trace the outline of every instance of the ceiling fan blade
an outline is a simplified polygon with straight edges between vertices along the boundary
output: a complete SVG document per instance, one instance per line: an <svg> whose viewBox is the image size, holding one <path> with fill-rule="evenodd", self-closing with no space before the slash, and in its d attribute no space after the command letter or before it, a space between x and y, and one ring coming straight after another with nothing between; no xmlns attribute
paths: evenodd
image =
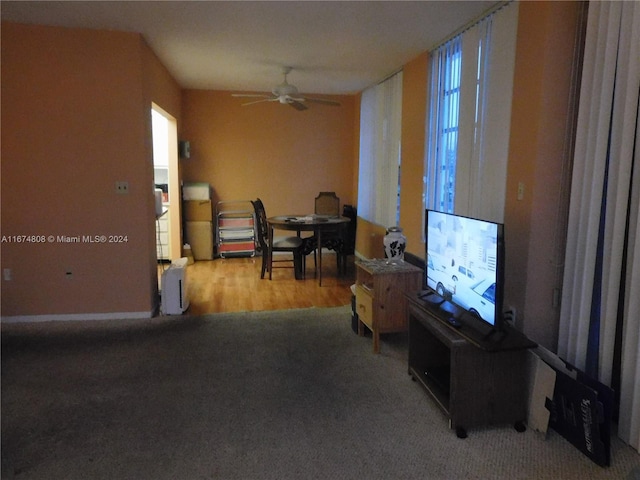
<svg viewBox="0 0 640 480"><path fill-rule="evenodd" d="M235 93L230 94L234 97L243 97L262 98L270 98L274 97L272 95L264 94L251 94Z"/></svg>
<svg viewBox="0 0 640 480"><path fill-rule="evenodd" d="M259 103L268 102L278 101L278 99L276 98L269 97L263 99L245 103L241 104L241 106L245 106L252 105Z"/></svg>
<svg viewBox="0 0 640 480"><path fill-rule="evenodd" d="M293 101L289 101L288 104L297 110L302 111L303 111L309 108L308 107L299 101L295 100L291 100Z"/></svg>
<svg viewBox="0 0 640 480"><path fill-rule="evenodd" d="M305 97L305 100L309 102L318 103L326 105L334 106L338 106L342 105L339 102L331 100L325 99L315 98Z"/></svg>
<svg viewBox="0 0 640 480"><path fill-rule="evenodd" d="M236 97L259 98L257 100L242 104L242 106L252 105L257 103L268 102L277 102L290 105L297 110L302 111L309 109L307 103L310 102L333 106L340 106L339 102L327 99L308 97L300 95L297 88L293 85L287 82L287 74L292 70L291 67L283 67L284 80L272 90L272 95L257 93L231 93L232 96Z"/></svg>

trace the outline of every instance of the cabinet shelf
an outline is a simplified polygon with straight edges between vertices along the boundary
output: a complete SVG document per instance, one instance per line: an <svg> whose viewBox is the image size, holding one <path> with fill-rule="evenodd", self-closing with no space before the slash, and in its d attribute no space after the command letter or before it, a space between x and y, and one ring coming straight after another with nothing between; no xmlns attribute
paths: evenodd
<svg viewBox="0 0 640 480"><path fill-rule="evenodd" d="M435 401L439 408L446 414L449 412L449 400L450 396L449 391L449 385L444 385L430 376L428 371L410 366L410 373L415 380L420 383Z"/></svg>
<svg viewBox="0 0 640 480"><path fill-rule="evenodd" d="M448 418L451 428L455 428L459 437L465 437L467 428L510 423L520 429L526 418L526 349L536 345L520 333L513 331L507 333L508 341L486 348L469 340L469 334L465 335L446 323L446 315L440 315L416 296L407 296L408 302L409 349L408 372L414 380L420 384Z"/></svg>
<svg viewBox="0 0 640 480"><path fill-rule="evenodd" d="M255 254L255 218L253 208L250 201L228 201L224 202L218 202L216 206L216 219L217 223L216 234L216 242L219 256L223 258L241 256L249 256L253 257Z"/></svg>

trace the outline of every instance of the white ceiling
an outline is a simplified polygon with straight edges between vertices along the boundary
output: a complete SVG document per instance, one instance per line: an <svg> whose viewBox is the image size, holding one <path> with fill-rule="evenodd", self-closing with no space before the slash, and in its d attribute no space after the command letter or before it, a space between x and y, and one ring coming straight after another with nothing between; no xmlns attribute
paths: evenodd
<svg viewBox="0 0 640 480"><path fill-rule="evenodd" d="M1 1L0 18L13 22L140 32L182 88L247 91L269 91L282 80L281 67L291 65L294 69L287 79L304 93L345 94L358 92L381 80L471 21L497 3L493 1L324 1L28 1Z"/></svg>

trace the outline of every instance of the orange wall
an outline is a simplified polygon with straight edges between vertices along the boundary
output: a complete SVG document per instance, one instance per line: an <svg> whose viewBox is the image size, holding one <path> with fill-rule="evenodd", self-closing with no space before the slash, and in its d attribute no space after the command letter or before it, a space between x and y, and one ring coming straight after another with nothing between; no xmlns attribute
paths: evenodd
<svg viewBox="0 0 640 480"><path fill-rule="evenodd" d="M400 219L399 224L407 238L407 252L414 254L420 258L424 257L423 221L424 211L424 204L422 200L424 163L426 103L427 99L427 71L428 53L424 52L420 56L403 66L402 136L401 141L400 204ZM356 242L356 251L358 255L367 258L384 258L383 239L386 232L386 227L359 218Z"/></svg>
<svg viewBox="0 0 640 480"><path fill-rule="evenodd" d="M400 182L400 224L407 239L407 251L423 259L425 252L423 235L424 229L423 223L424 205L422 198L424 186L424 179L425 126L427 99L427 65L429 56L427 52L405 65L403 71L402 137L402 152Z"/></svg>
<svg viewBox="0 0 640 480"><path fill-rule="evenodd" d="M568 136L571 128L571 92L572 64L581 8L580 2L521 2L519 8L518 38L515 69L505 215L505 224L507 255L506 265L505 306L514 306L517 310L517 325L530 337L552 350L556 349L559 317L559 307L553 305L553 289L561 289L568 196L570 185L571 159L568 153L572 139ZM520 182L524 183L524 198L517 201L517 189Z"/></svg>
<svg viewBox="0 0 640 480"><path fill-rule="evenodd" d="M178 119L180 136L191 141L192 159L180 161L184 181L207 181L215 188L215 200L264 199L269 215L312 212L315 192L334 189L344 203L356 204L359 115L359 95L335 97L343 104L338 108L315 105L303 113L282 105L260 104L245 108L229 92L189 90L182 92L137 34L2 25L2 234L128 234L127 245L2 244L2 268L11 268L14 279L2 282L2 315L53 313L138 311L151 309L155 285L151 272L155 267L152 195L147 186L152 183L149 106L151 99ZM557 310L551 305L552 290L559 285L564 236L562 214L566 206L566 158L571 58L580 4L576 2L520 2L520 8L505 219L507 235L507 273L506 304L517 308L518 326L537 341L554 350L557 331ZM426 53L405 65L404 75L401 223L408 238L408 251L422 257L422 190L428 57ZM114 195L114 181L129 180L132 190L128 196ZM525 184L525 198L516 200L517 183ZM75 272L72 279L64 278L67 268Z"/></svg>
<svg viewBox="0 0 640 480"><path fill-rule="evenodd" d="M130 313L149 316L156 306L155 238L152 187L153 179L149 98L157 96L170 104L167 109L179 107L179 88L158 71L155 57L138 34L23 25L2 23L2 155L1 176L2 214L2 236L35 235L46 237L43 244L2 242L1 269L11 269L11 281L2 280L2 316ZM125 243L61 243L57 236L121 235L126 237ZM115 181L129 181L129 195L118 195L115 191Z"/></svg>
<svg viewBox="0 0 640 480"><path fill-rule="evenodd" d="M357 226L355 250L357 256L363 258L384 258L385 254L383 244L383 240L386 233L386 227L371 222L361 217L358 217L357 222Z"/></svg>
<svg viewBox="0 0 640 480"><path fill-rule="evenodd" d="M191 142L191 159L181 161L184 181L210 182L214 190L214 201L250 200L261 197L269 215L314 213L314 197L321 191L335 191L343 204L354 204L353 179L354 174L353 153L357 138L354 132L355 100L353 96L330 97L342 103L339 107L311 104L309 110L301 111L276 103L264 103L247 106L241 106L247 99L231 97L231 92L217 91L186 90L183 94L183 137Z"/></svg>
<svg viewBox="0 0 640 480"><path fill-rule="evenodd" d="M564 216L567 209L570 167L567 151L570 140L570 94L575 41L581 2L520 2L515 72L505 214L506 243L507 247L505 307L515 307L518 327L533 339L555 351L559 310L552 304L553 290L561 288L561 265L564 252L565 227ZM421 257L425 256L422 234L424 212L422 200L428 61L428 52L403 66L402 154L400 223L407 238L407 251ZM360 220L357 249L361 253L375 252L385 228ZM525 187L524 200L517 200L517 189L521 181Z"/></svg>
<svg viewBox="0 0 640 480"><path fill-rule="evenodd" d="M354 139L352 163L353 169L352 190L353 206L357 205L359 172L359 150L360 146L359 142L360 130L360 116L361 92L355 96L354 115L353 127L354 135Z"/></svg>
<svg viewBox="0 0 640 480"><path fill-rule="evenodd" d="M556 346L559 311L552 303L554 289L561 289L561 265L564 252L565 227L564 216L567 210L570 164L567 152L570 141L570 95L576 34L581 2L562 2L520 2L509 157L505 214L506 243L507 247L505 307L515 307L517 314L517 326L536 341L553 350ZM424 213L422 199L428 60L428 52L403 66L402 156L400 222L407 237L407 250L419 257L425 256L422 235ZM365 226L360 245L364 245L375 232L369 224ZM520 181L526 186L524 200L517 200L517 188Z"/></svg>

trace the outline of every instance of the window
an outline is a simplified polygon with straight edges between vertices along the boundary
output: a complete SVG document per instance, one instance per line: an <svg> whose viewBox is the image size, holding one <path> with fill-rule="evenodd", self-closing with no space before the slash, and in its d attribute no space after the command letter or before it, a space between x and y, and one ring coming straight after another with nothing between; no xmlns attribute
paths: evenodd
<svg viewBox="0 0 640 480"><path fill-rule="evenodd" d="M429 208L453 214L454 209L456 162L458 139L460 94L461 54L461 46L460 37L456 37L439 49L437 53L433 55L431 85L432 94L430 107L431 119L429 131L433 134L429 145L425 184L425 195Z"/></svg>
<svg viewBox="0 0 640 480"><path fill-rule="evenodd" d="M503 222L508 153L518 8L517 3L509 3L500 7L474 25L431 52L427 143L425 151L424 201L427 208L499 222Z"/></svg>
<svg viewBox="0 0 640 480"><path fill-rule="evenodd" d="M386 227L397 225L399 208L399 182L401 145L402 71L381 83L367 89L362 93L360 131L360 155L358 189L358 215L367 220Z"/></svg>

